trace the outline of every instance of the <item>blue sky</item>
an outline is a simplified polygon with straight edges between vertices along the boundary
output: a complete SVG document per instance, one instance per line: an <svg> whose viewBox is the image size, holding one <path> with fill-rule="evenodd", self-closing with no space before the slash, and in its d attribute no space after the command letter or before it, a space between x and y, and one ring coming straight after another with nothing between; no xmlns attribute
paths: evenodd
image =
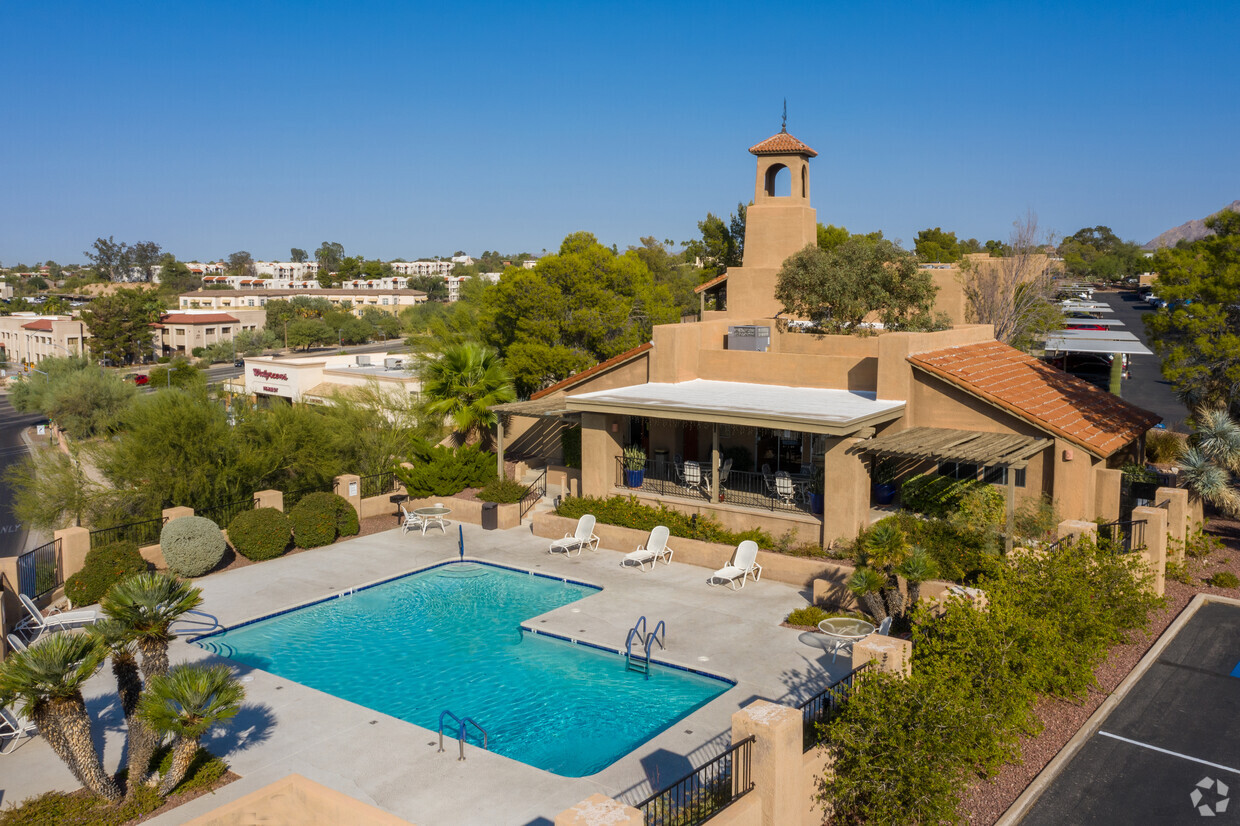
<svg viewBox="0 0 1240 826"><path fill-rule="evenodd" d="M554 250L568 233L584 229L622 248L645 236L688 240L707 211L725 214L752 197L753 159L745 149L779 130L782 100L788 98L788 130L820 152L811 169L818 220L911 241L919 228L939 225L964 237L1007 238L1013 220L1033 208L1045 228L1064 234L1099 223L1140 242L1240 197L1240 86L1233 81L1240 5L1135 2L881 3L683 3L152 2L48 3L0 2L0 192L0 263L77 262L96 236L155 241L185 260L215 258L243 248L262 260L337 240L351 253L387 259L492 249L508 252Z"/></svg>

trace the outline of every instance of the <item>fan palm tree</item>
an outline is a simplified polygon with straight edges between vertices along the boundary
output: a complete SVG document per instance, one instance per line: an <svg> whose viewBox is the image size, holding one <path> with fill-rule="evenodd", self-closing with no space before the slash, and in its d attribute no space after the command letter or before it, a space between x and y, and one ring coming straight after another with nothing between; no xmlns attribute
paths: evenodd
<svg viewBox="0 0 1240 826"><path fill-rule="evenodd" d="M886 582L885 576L872 569L863 566L855 569L848 583L849 590L862 601L869 613L880 622L889 615L880 596L880 592Z"/></svg>
<svg viewBox="0 0 1240 826"><path fill-rule="evenodd" d="M438 354L423 355L419 358L418 371L422 381L422 392L428 399L427 411L451 421L457 443L462 444L475 437L484 443L489 443L491 429L498 420L497 414L490 409L494 405L514 400L516 396L511 374L504 368L496 350L473 341L445 346Z"/></svg>
<svg viewBox="0 0 1240 826"><path fill-rule="evenodd" d="M909 551L905 533L894 521L885 520L875 524L866 537L864 543L864 550L868 566L884 575L886 579L882 592L891 616L898 617L904 613L904 598L902 594L896 569L907 558Z"/></svg>
<svg viewBox="0 0 1240 826"><path fill-rule="evenodd" d="M81 690L84 683L98 671L105 654L93 637L76 633L57 633L31 646L24 652L12 652L0 666L0 700L21 699L23 713L34 722L57 755L88 790L110 801L118 800L121 796L118 786L104 771L91 734L91 725Z"/></svg>
<svg viewBox="0 0 1240 826"><path fill-rule="evenodd" d="M95 637L101 649L109 655L127 728L127 798L131 797L146 780L151 759L158 744L159 736L137 713L144 684L139 667L133 630L128 626L110 619L90 627L87 632Z"/></svg>
<svg viewBox="0 0 1240 826"><path fill-rule="evenodd" d="M937 567L927 551L922 546L913 546L907 558L898 566L897 571L906 580L908 592L908 602L910 610L916 608L920 598L920 588L923 583L937 575Z"/></svg>
<svg viewBox="0 0 1240 826"><path fill-rule="evenodd" d="M102 599L100 605L105 616L131 630L135 643L142 656L142 672L148 682L155 676L167 674L169 666L167 647L174 635L170 631L171 624L202 603L201 590L164 573L139 573L115 584Z"/></svg>
<svg viewBox="0 0 1240 826"><path fill-rule="evenodd" d="M166 674L152 678L140 704L140 714L156 731L176 735L169 772L161 779L158 792L166 796L183 780L198 751L201 738L212 727L236 714L244 697L244 690L234 677L229 667L224 665L206 666L195 664L181 664L170 669Z"/></svg>

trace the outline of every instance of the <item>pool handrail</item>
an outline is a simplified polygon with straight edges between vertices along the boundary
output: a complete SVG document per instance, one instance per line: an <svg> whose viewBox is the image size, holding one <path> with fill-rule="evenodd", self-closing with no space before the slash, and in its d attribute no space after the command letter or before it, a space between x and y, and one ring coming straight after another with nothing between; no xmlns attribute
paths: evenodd
<svg viewBox="0 0 1240 826"><path fill-rule="evenodd" d="M488 751L489 736L486 730L471 717L460 718L450 711L446 709L440 713L438 729L439 739L438 752L443 752L444 717L450 717L457 725L457 736L459 748L459 754L458 761L465 761L465 746L467 725L473 725L483 736L483 749Z"/></svg>

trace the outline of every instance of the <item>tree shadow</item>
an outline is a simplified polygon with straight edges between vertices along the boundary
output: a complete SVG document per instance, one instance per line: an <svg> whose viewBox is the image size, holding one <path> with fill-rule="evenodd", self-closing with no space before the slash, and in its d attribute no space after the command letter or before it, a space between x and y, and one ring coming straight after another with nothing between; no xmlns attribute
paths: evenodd
<svg viewBox="0 0 1240 826"><path fill-rule="evenodd" d="M237 715L225 725L216 728L204 738L202 745L215 755L222 758L234 753L241 752L266 742L271 738L276 719L272 707L264 703L247 703L242 705Z"/></svg>

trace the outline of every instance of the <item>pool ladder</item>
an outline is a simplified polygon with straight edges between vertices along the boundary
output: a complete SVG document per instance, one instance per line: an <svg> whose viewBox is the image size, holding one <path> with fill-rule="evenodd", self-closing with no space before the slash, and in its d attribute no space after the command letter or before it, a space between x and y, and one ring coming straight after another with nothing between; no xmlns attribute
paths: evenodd
<svg viewBox="0 0 1240 826"><path fill-rule="evenodd" d="M660 619L653 631L646 633L646 618L643 614L627 634L626 644L626 669L642 673L649 680L652 645L657 642L661 650L665 648L666 629L665 622ZM636 638L640 649L634 655L633 644Z"/></svg>
<svg viewBox="0 0 1240 826"><path fill-rule="evenodd" d="M449 710L445 710L440 714L438 731L439 737L439 745L438 752L444 752L444 723L445 717L450 717L457 725L457 736L459 747L459 754L458 761L465 761L465 745L468 726L472 725L483 737L483 749L487 750L489 737L487 732L471 717L459 718Z"/></svg>

